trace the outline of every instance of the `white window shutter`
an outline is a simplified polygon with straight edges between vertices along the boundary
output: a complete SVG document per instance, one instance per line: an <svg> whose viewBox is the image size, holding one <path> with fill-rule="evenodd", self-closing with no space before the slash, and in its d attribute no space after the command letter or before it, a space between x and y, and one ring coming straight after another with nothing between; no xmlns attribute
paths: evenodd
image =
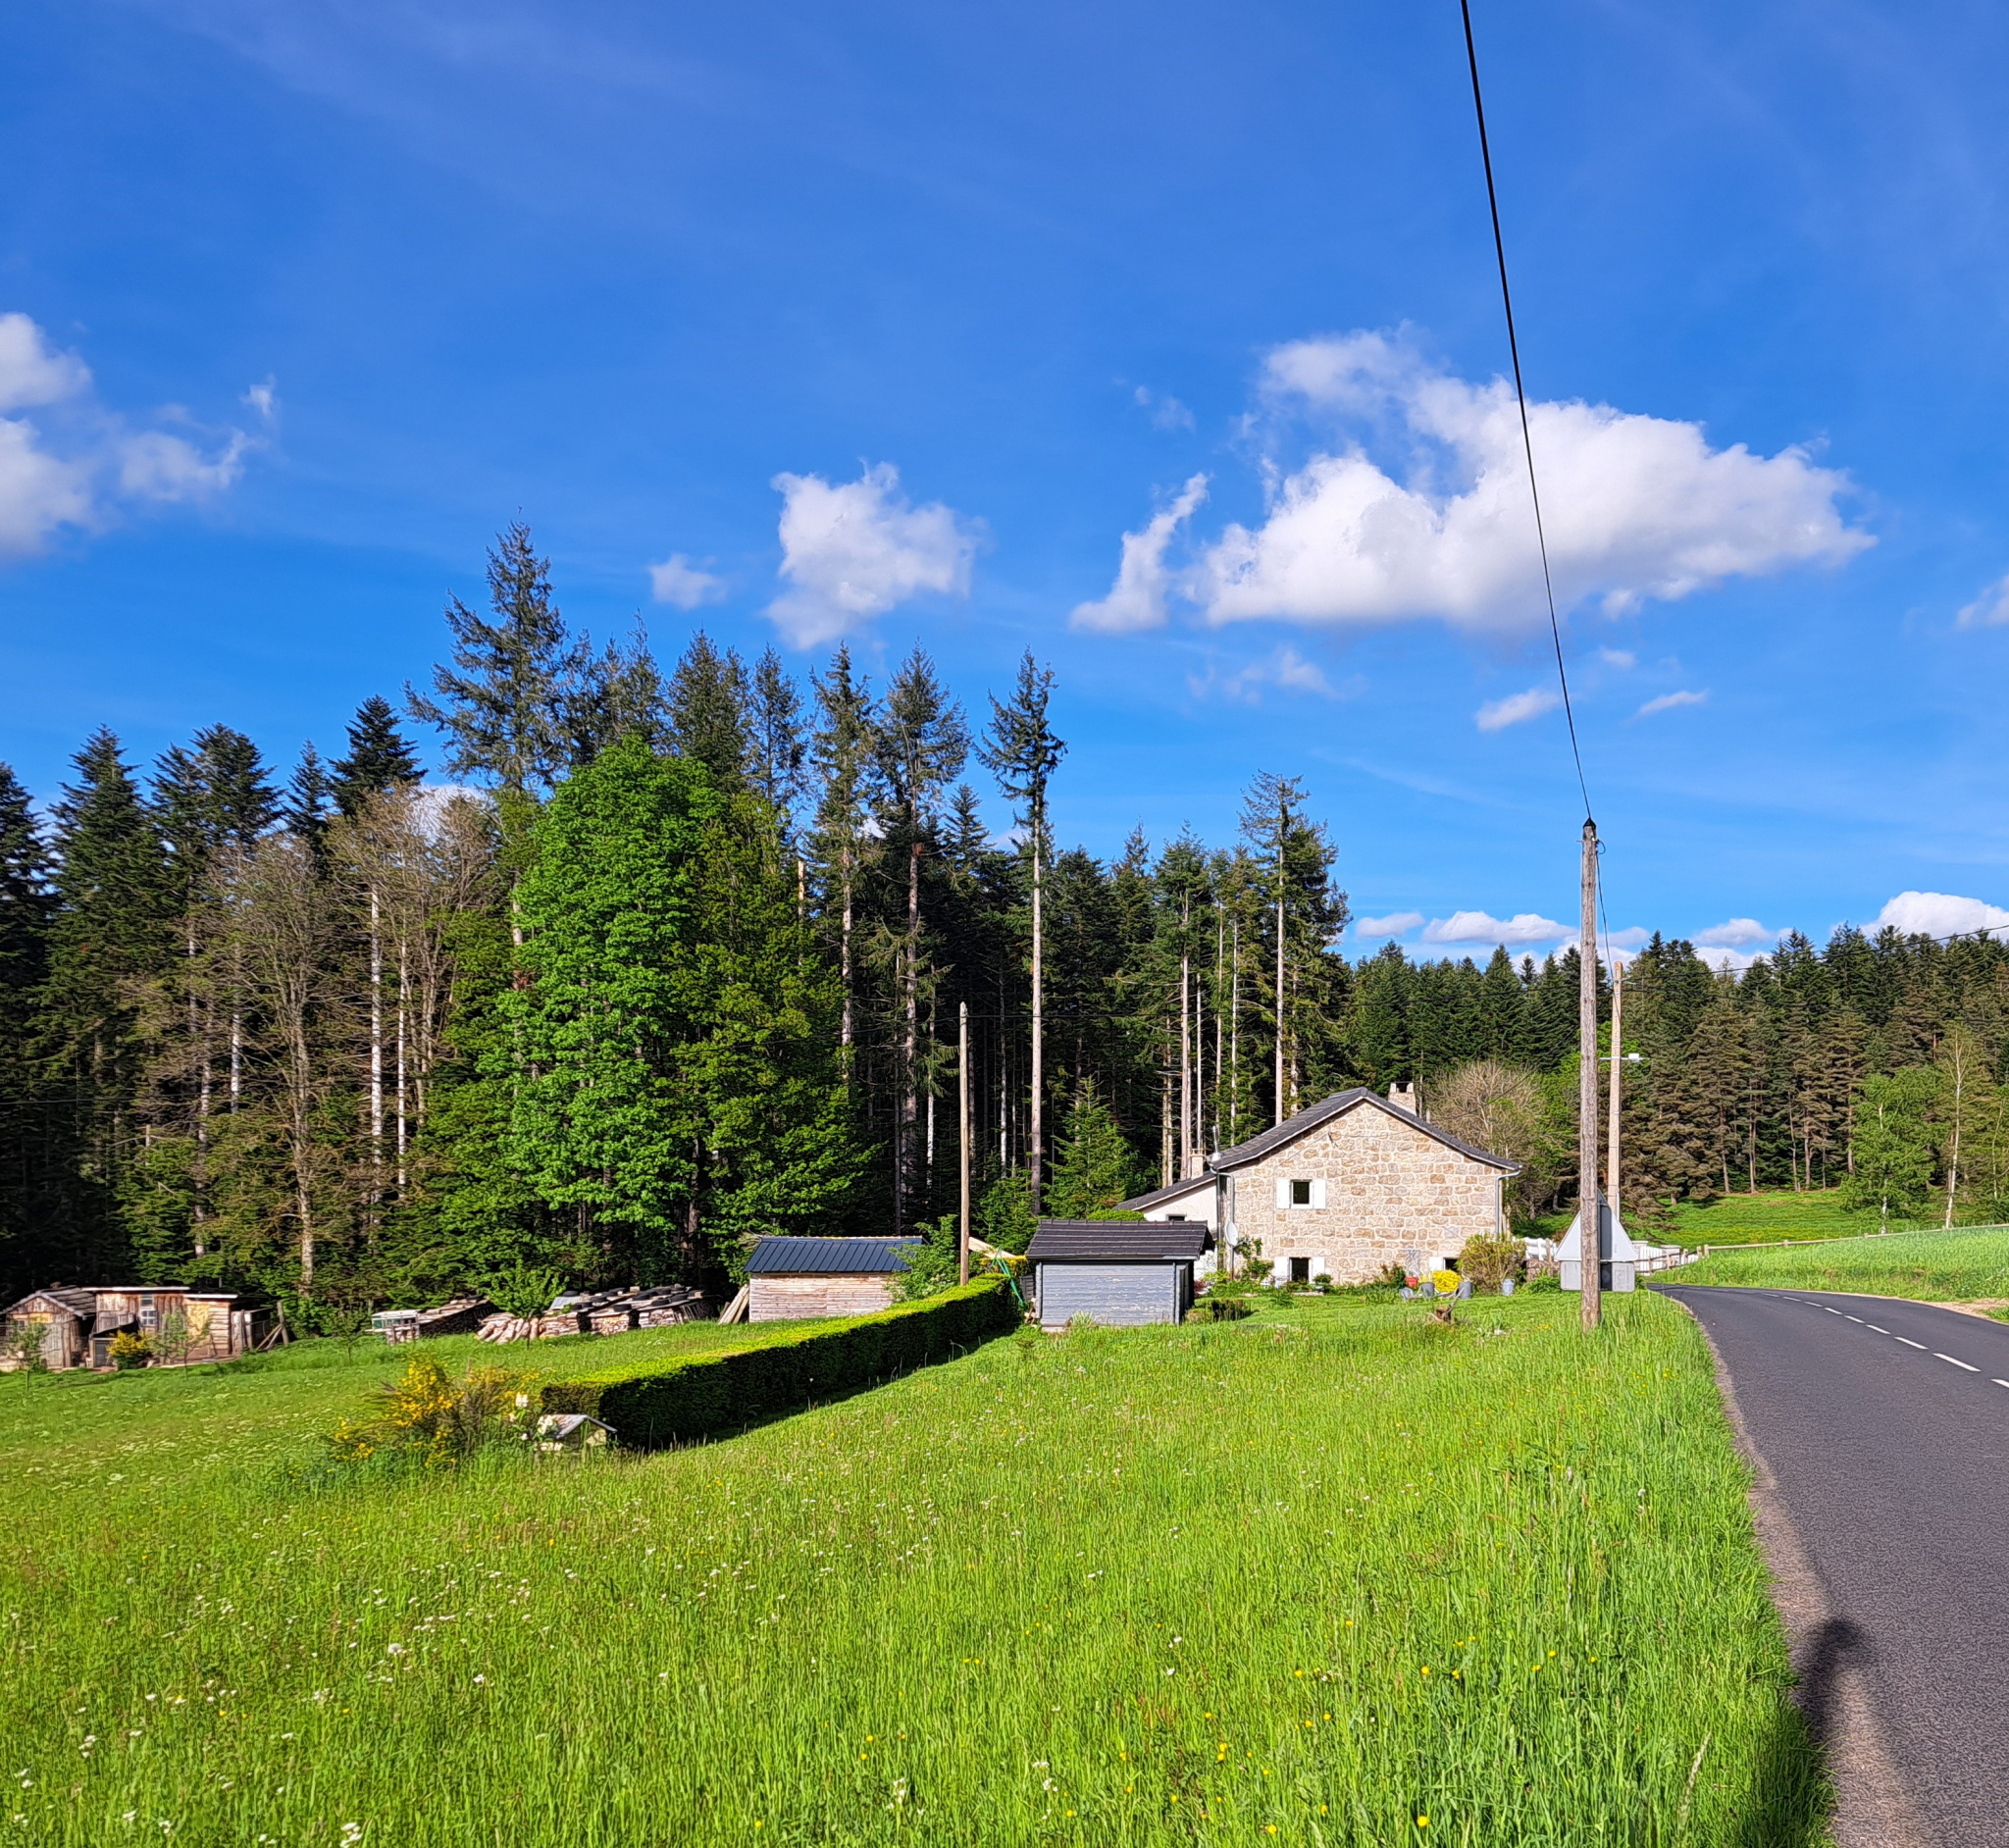
<svg viewBox="0 0 2009 1848"><path fill-rule="evenodd" d="M1312 1194L1311 1205L1316 1208L1322 1208L1326 1206L1325 1195L1325 1181L1321 1178L1314 1178L1312 1182Z"/></svg>
<svg viewBox="0 0 2009 1848"><path fill-rule="evenodd" d="M1288 1179L1280 1178L1275 1183L1275 1204L1278 1208L1288 1208L1290 1202L1290 1191Z"/></svg>

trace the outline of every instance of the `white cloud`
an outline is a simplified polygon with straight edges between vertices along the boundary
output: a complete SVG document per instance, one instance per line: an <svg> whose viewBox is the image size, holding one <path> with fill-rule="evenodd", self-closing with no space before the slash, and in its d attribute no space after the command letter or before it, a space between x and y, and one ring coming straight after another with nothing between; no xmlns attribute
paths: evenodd
<svg viewBox="0 0 2009 1848"><path fill-rule="evenodd" d="M39 327L25 313L0 314L0 413L56 403L81 394L90 386L90 374L79 358L51 348Z"/></svg>
<svg viewBox="0 0 2009 1848"><path fill-rule="evenodd" d="M920 593L966 594L980 529L940 502L916 508L899 491L899 473L891 463L866 467L857 481L834 486L815 475L779 474L771 485L785 496L779 531L783 549L781 576L790 582L766 612L797 647L834 640Z"/></svg>
<svg viewBox="0 0 2009 1848"><path fill-rule="evenodd" d="M1268 655L1224 677L1217 677L1211 667L1206 677L1188 676L1188 690L1196 698L1217 693L1228 699L1251 704L1260 703L1264 686L1335 699L1341 695L1316 664L1306 659L1286 643Z"/></svg>
<svg viewBox="0 0 2009 1848"><path fill-rule="evenodd" d="M264 422L271 423L277 419L277 407L276 379L269 375L267 379L249 386L240 400L254 411Z"/></svg>
<svg viewBox="0 0 2009 1848"><path fill-rule="evenodd" d="M230 488L241 475L245 453L258 442L238 430L213 434L214 446L158 429L134 431L96 400L82 360L56 350L27 315L0 314L0 412L40 406L46 413L43 423L0 415L0 556L36 553L60 529L91 530L111 523L125 502L176 503L207 498ZM160 416L187 424L186 414L169 406Z"/></svg>
<svg viewBox="0 0 2009 1848"><path fill-rule="evenodd" d="M1537 717L1561 705L1560 695L1552 690L1536 688L1483 704L1474 715L1474 723L1481 732L1494 732Z"/></svg>
<svg viewBox="0 0 2009 1848"><path fill-rule="evenodd" d="M1976 898L1927 892L1907 891L1888 900L1874 922L1875 927L1892 926L1904 934L1943 937L1986 931L1992 934L2009 931L2009 910Z"/></svg>
<svg viewBox="0 0 2009 1848"><path fill-rule="evenodd" d="M1448 918L1431 920L1422 931L1422 943L1449 945L1500 945L1518 947L1555 942L1574 935L1570 927L1530 912L1502 920L1480 910L1460 910Z"/></svg>
<svg viewBox="0 0 2009 1848"><path fill-rule="evenodd" d="M688 611L723 597L726 587L723 579L693 564L686 553L674 553L665 561L648 566L653 599Z"/></svg>
<svg viewBox="0 0 2009 1848"><path fill-rule="evenodd" d="M1600 940L1610 948L1623 952L1640 949L1650 941L1651 933L1643 927L1629 927L1608 934Z"/></svg>
<svg viewBox="0 0 2009 1848"><path fill-rule="evenodd" d="M1539 624L1544 610L1518 414L1508 384L1473 385L1434 369L1402 339L1363 333L1286 344L1267 355L1263 390L1275 410L1370 430L1410 461L1403 481L1391 476L1352 436L1289 474L1272 474L1267 515L1257 529L1232 524L1203 559L1187 587L1210 622L1276 618L1322 624L1371 624L1435 617L1477 632L1512 633ZM1874 541L1846 524L1835 503L1849 482L1794 447L1766 459L1740 445L1712 450L1699 425L1623 412L1607 405L1535 401L1528 408L1558 598L1566 607L1596 594L1610 613L1683 596L1738 576L1764 575L1801 564L1839 565Z"/></svg>
<svg viewBox="0 0 2009 1848"><path fill-rule="evenodd" d="M1364 917L1355 920L1354 928L1357 936L1364 938L1391 938L1404 935L1424 922L1423 914L1417 911L1404 911L1377 918Z"/></svg>
<svg viewBox="0 0 2009 1848"><path fill-rule="evenodd" d="M1715 970L1742 974L1770 952L1766 950L1743 950L1727 947L1707 948L1697 945L1697 958Z"/></svg>
<svg viewBox="0 0 2009 1848"><path fill-rule="evenodd" d="M1123 534L1118 574L1109 593L1103 599L1080 603L1071 614L1070 627L1099 633L1127 634L1164 625L1169 579L1163 558L1176 530L1206 498L1208 476L1199 473L1190 478L1173 501L1159 512L1141 532Z"/></svg>
<svg viewBox="0 0 2009 1848"><path fill-rule="evenodd" d="M1756 944L1773 944L1779 933L1769 930L1752 917L1730 918L1723 923L1695 933L1691 941L1697 948L1740 948Z"/></svg>
<svg viewBox="0 0 2009 1848"><path fill-rule="evenodd" d="M1140 385L1135 388L1134 401L1137 406L1150 411L1154 427L1166 431L1182 429L1190 431L1196 428L1194 417L1190 409L1174 396L1154 394L1148 386Z"/></svg>
<svg viewBox="0 0 2009 1848"><path fill-rule="evenodd" d="M1605 647L1601 647L1597 650L1598 658L1607 665L1621 671L1627 671L1636 666L1637 657L1633 651Z"/></svg>
<svg viewBox="0 0 2009 1848"><path fill-rule="evenodd" d="M1632 717L1636 719L1645 718L1666 711L1688 706L1698 706L1706 703L1709 695L1707 691L1679 690L1646 700Z"/></svg>
<svg viewBox="0 0 2009 1848"><path fill-rule="evenodd" d="M1956 617L1956 627L1964 629L2009 625L2009 574L1987 587L1975 601L1962 608Z"/></svg>
<svg viewBox="0 0 2009 1848"><path fill-rule="evenodd" d="M198 499L223 491L234 484L242 472L242 456L251 439L234 431L221 452L211 459L183 437L154 430L123 438L117 445L119 486L126 494L165 502Z"/></svg>

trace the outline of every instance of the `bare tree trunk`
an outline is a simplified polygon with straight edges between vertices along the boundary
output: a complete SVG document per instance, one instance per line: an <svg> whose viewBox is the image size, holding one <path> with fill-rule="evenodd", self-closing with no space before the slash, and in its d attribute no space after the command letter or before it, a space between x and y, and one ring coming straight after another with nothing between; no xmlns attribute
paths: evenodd
<svg viewBox="0 0 2009 1848"><path fill-rule="evenodd" d="M369 1097L373 1188L372 1205L382 1204L385 1126L382 912L380 893L373 882L369 895L370 1068Z"/></svg>
<svg viewBox="0 0 2009 1848"><path fill-rule="evenodd" d="M1213 989L1214 1061L1214 1088L1212 1100L1211 1145L1216 1153L1221 1147L1221 1109L1220 1105L1223 1072L1223 1023L1219 1001L1219 978L1225 945L1223 916L1220 907L1216 902L1217 943Z"/></svg>
<svg viewBox="0 0 2009 1848"><path fill-rule="evenodd" d="M849 1052L853 1042L853 990L852 967L853 889L851 850L848 844L840 858L841 872L842 905L840 951L842 1000L841 1030L841 1046Z"/></svg>
<svg viewBox="0 0 2009 1848"><path fill-rule="evenodd" d="M1230 1094L1228 1138L1231 1145L1239 1142L1239 1085L1241 1073L1239 1047L1239 916L1233 928L1230 996L1229 1039L1233 1076Z"/></svg>
<svg viewBox="0 0 2009 1848"><path fill-rule="evenodd" d="M186 939L186 950L191 977L188 994L189 1031L195 1046L198 1078L194 1166L191 1210L194 1256L206 1256L205 1236L210 1171L210 1123L212 1093L212 1070L210 1001L207 993L198 999L193 979L199 946L191 924Z"/></svg>
<svg viewBox="0 0 2009 1848"><path fill-rule="evenodd" d="M1274 1120L1280 1125L1287 1113L1285 1074L1286 1058L1285 1004L1285 906L1280 893L1276 905Z"/></svg>
<svg viewBox="0 0 2009 1848"><path fill-rule="evenodd" d="M903 952L904 1023L895 1153L894 1217L896 1233L905 1232L907 1174L917 1114L918 1001L919 873L922 846L917 840L910 845L907 890L907 930Z"/></svg>
<svg viewBox="0 0 2009 1848"><path fill-rule="evenodd" d="M409 987L407 947L401 939L398 951L395 1073L396 1184L401 1198L408 1185L408 1001Z"/></svg>
<svg viewBox="0 0 2009 1848"><path fill-rule="evenodd" d="M1036 1215L1041 1208L1043 1186L1043 1087L1044 1079L1043 1013L1043 904L1042 839L1043 813L1033 813L1032 866L1031 1022L1029 1128L1030 1149L1028 1169L1032 1209Z"/></svg>
<svg viewBox="0 0 2009 1848"><path fill-rule="evenodd" d="M1953 1102L1948 1155L1944 1227L1950 1229L1953 1223L1959 1175L1961 1124L1964 1096L1965 1064L1965 1046L1962 1038L1957 1032L1949 1041L1949 1057L1954 1081Z"/></svg>
<svg viewBox="0 0 2009 1848"><path fill-rule="evenodd" d="M1189 1178L1192 1172L1192 1126L1193 1104L1192 1041L1189 1001L1190 990L1190 953L1182 950L1180 969L1180 1091L1179 1109L1179 1179Z"/></svg>
<svg viewBox="0 0 2009 1848"><path fill-rule="evenodd" d="M1173 1178L1174 1144L1172 1122L1172 1076L1168 1062L1162 1069L1161 1088L1161 1186L1169 1186Z"/></svg>

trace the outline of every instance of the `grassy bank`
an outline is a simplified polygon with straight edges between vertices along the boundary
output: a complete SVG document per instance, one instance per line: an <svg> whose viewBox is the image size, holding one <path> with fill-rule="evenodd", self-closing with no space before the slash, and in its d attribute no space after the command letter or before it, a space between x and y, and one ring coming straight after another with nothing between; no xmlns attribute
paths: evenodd
<svg viewBox="0 0 2009 1848"><path fill-rule="evenodd" d="M277 1469L396 1363L393 1357L87 1381L0 1380L0 1715L22 1841L338 1844L936 1843L1813 1844L1821 1780L1798 1720L1705 1349L1685 1315L1650 1296L1617 1300L1601 1336L1579 1335L1573 1298L1481 1300L1446 1330L1408 1308L1299 1300L1218 1327L1013 1337L870 1393L708 1447L304 1495L276 1486Z"/></svg>
<svg viewBox="0 0 2009 1848"><path fill-rule="evenodd" d="M1636 1235L1655 1243L1676 1244L1691 1249L1711 1245L1857 1236L1877 1228L1876 1214L1843 1210L1839 1189L1803 1192L1787 1190L1730 1194L1708 1203L1677 1202L1665 1219L1649 1226L1626 1215ZM1539 1218L1530 1228L1540 1236L1562 1238L1573 1214L1568 1210ZM1909 1229L1906 1221L1896 1221L1899 1230Z"/></svg>
<svg viewBox="0 0 2009 1848"><path fill-rule="evenodd" d="M1685 1284L1726 1284L1861 1292L1929 1301L1972 1301L2009 1298L2009 1228L1955 1229L1949 1232L1935 1231L1868 1238L1841 1243L1716 1254L1683 1268L1671 1279Z"/></svg>

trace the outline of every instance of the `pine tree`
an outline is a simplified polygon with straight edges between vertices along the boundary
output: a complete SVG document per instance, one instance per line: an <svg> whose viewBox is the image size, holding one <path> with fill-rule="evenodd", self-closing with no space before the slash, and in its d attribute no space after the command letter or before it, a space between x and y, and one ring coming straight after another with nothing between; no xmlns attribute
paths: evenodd
<svg viewBox="0 0 2009 1848"><path fill-rule="evenodd" d="M1028 1187L1035 1213L1041 1204L1044 1140L1044 864L1049 856L1047 790L1053 774L1066 751L1065 744L1053 733L1048 718L1054 674L1040 668L1029 648L1022 656L1011 700L1004 704L992 697L992 723L977 755L994 774L1026 832L1025 847L1031 869L1030 1039Z"/></svg>
<svg viewBox="0 0 2009 1848"><path fill-rule="evenodd" d="M415 719L438 726L446 736L448 773L488 778L518 796L549 789L569 760L568 708L583 663L552 598L547 561L536 554L529 528L519 520L504 531L489 553L488 582L493 621L478 615L457 597L450 597L444 614L454 641L451 666L436 665L431 695L406 688L407 710Z"/></svg>
<svg viewBox="0 0 2009 1848"><path fill-rule="evenodd" d="M1056 1152L1049 1206L1053 1217L1082 1220L1108 1213L1131 1193L1135 1178L1132 1155L1114 1118L1090 1080L1082 1079L1077 1085Z"/></svg>
<svg viewBox="0 0 2009 1848"><path fill-rule="evenodd" d="M876 719L867 682L854 677L848 645L841 643L824 678L811 680L819 719L811 739L811 752L823 787L808 847L817 863L827 900L835 900L841 997L840 1044L849 1052L855 1040L855 978L853 947L858 882L863 862L877 847L866 828L877 798Z"/></svg>
<svg viewBox="0 0 2009 1848"><path fill-rule="evenodd" d="M364 701L347 730L348 753L331 766L330 792L340 814L352 820L370 796L420 783L423 774L413 744L398 731L394 710L383 696L373 695Z"/></svg>
<svg viewBox="0 0 2009 1848"><path fill-rule="evenodd" d="M88 1267L117 1267L128 1256L120 1206L141 1144L133 1108L142 1071L136 992L173 951L174 892L162 847L116 737L100 729L76 757L77 776L53 806L57 862L46 978L37 1000L35 1040L65 1112L73 1168L69 1210L51 1240L56 1265L73 1278Z"/></svg>
<svg viewBox="0 0 2009 1848"><path fill-rule="evenodd" d="M794 842L796 808L806 788L807 742L803 734L801 696L798 685L788 674L774 648L767 648L756 665L749 695L747 718L749 780L752 788L774 810L784 842Z"/></svg>
<svg viewBox="0 0 2009 1848"><path fill-rule="evenodd" d="M0 1162L0 1301L11 1302L36 1281L31 1270L39 1256L28 1245L30 1234L48 1223L61 1199L61 1169L54 1164L61 1145L53 1130L56 1100L46 1095L41 1067L29 1050L37 993L45 979L54 900L49 853L27 794L9 766L0 763L0 1146L7 1153Z"/></svg>
<svg viewBox="0 0 2009 1848"><path fill-rule="evenodd" d="M749 690L743 664L735 650L718 651L703 630L696 631L673 673L668 693L669 732L675 752L703 766L720 795L731 795L747 787L751 746L749 732Z"/></svg>
<svg viewBox="0 0 2009 1848"><path fill-rule="evenodd" d="M322 847L331 819L332 787L326 766L311 741L303 745L301 756L288 782L286 795L279 815L287 833L318 852Z"/></svg>

